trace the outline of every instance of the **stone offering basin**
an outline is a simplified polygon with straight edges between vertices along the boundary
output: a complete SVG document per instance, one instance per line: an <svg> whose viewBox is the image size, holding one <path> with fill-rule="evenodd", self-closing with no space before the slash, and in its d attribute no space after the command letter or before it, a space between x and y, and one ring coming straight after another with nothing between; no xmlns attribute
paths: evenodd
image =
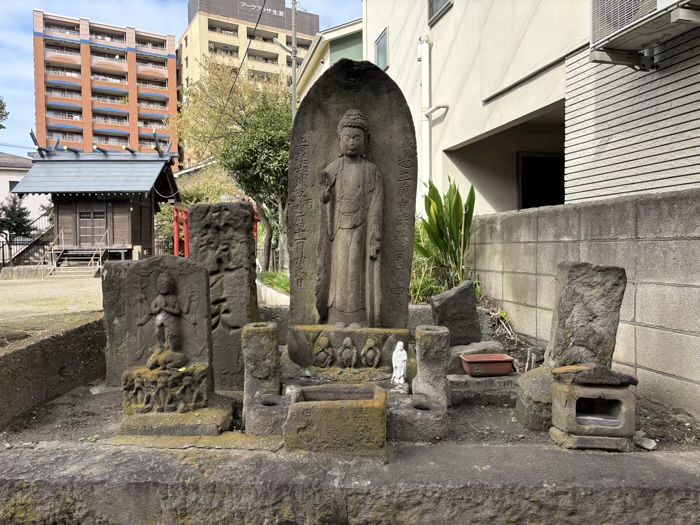
<svg viewBox="0 0 700 525"><path fill-rule="evenodd" d="M383 388L369 384L330 384L326 385L299 388L292 396L287 419L283 429L285 448L289 450L302 450L359 456L386 456L386 436L387 394Z"/></svg>

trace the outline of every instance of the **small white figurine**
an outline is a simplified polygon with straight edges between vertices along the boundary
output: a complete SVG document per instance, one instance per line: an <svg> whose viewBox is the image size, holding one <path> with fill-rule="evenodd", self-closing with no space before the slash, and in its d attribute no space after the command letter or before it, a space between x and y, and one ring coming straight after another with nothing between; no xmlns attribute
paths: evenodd
<svg viewBox="0 0 700 525"><path fill-rule="evenodd" d="M392 355L393 375L392 374L391 382L395 384L402 384L406 382L406 372L407 354L403 342L399 341Z"/></svg>

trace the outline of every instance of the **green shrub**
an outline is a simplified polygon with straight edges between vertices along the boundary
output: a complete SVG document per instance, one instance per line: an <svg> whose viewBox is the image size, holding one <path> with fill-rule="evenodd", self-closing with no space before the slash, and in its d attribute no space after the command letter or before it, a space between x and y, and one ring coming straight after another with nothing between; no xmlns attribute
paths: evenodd
<svg viewBox="0 0 700 525"><path fill-rule="evenodd" d="M420 219L420 234L415 237L414 245L416 253L428 260L438 281L449 289L466 280L469 276L468 258L475 201L475 193L472 185L465 202L463 201L455 181L450 180L448 190L443 198L431 179L428 186L428 193L425 198L426 219Z"/></svg>
<svg viewBox="0 0 700 525"><path fill-rule="evenodd" d="M265 285L288 295L290 294L290 279L288 275L280 272L260 272L258 275L258 280Z"/></svg>

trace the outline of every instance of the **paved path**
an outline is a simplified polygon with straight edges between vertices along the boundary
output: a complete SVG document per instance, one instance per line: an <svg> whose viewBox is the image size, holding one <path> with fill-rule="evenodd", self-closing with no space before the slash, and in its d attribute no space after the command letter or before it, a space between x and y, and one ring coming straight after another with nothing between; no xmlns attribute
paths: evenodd
<svg viewBox="0 0 700 525"><path fill-rule="evenodd" d="M45 329L47 322L58 323L63 318L77 319L82 314L102 310L101 280L97 278L78 278L74 279L56 278L50 278L43 280L14 280L0 281L0 326L21 329Z"/></svg>

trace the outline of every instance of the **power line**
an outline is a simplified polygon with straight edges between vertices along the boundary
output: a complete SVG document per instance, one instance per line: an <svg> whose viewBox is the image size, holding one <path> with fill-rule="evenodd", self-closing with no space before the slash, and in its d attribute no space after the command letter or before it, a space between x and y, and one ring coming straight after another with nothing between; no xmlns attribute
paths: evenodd
<svg viewBox="0 0 700 525"><path fill-rule="evenodd" d="M18 145L5 143L0 143L0 146L17 148L22 149L30 150L34 150L35 148L31 146Z"/></svg>
<svg viewBox="0 0 700 525"><path fill-rule="evenodd" d="M209 146L218 128L224 113L228 104L245 61L247 57L248 51L252 42L250 38L240 64L224 105L218 117L217 122L208 140L201 158L205 158ZM254 28L253 34L252 36L254 37L263 13L265 9L265 5L267 0L263 0L259 15Z"/></svg>

